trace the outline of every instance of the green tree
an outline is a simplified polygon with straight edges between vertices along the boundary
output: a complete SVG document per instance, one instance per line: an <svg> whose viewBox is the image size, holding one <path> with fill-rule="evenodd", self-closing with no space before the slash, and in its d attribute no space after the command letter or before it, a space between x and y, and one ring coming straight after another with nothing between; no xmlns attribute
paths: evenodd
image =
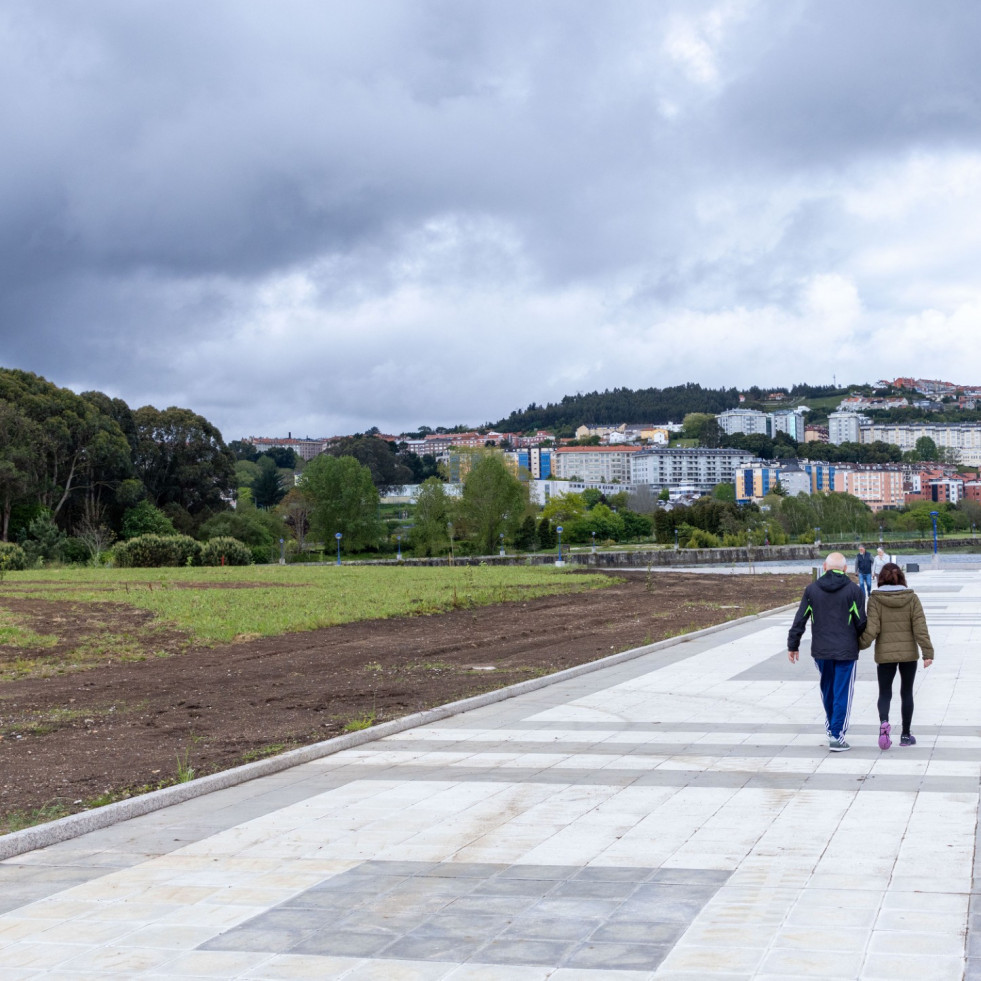
<svg viewBox="0 0 981 981"><path fill-rule="evenodd" d="M426 479L420 487L414 510L414 523L409 536L410 546L417 555L424 556L442 555L449 550L449 540L448 523L451 519L451 503L443 482L437 477L433 476Z"/></svg>
<svg viewBox="0 0 981 981"><path fill-rule="evenodd" d="M323 454L310 461L305 468L299 485L306 496L312 501L311 526L313 533L329 547L333 545L336 532L342 534L341 549L348 552L377 548L383 529L379 516L379 494L372 480L370 470L352 457L339 457Z"/></svg>
<svg viewBox="0 0 981 981"><path fill-rule="evenodd" d="M511 540L529 507L527 489L509 469L499 453L479 453L475 457L463 483L462 494L457 511L462 526L468 536L482 554L489 554L497 549L501 532Z"/></svg>
<svg viewBox="0 0 981 981"><path fill-rule="evenodd" d="M282 475L273 458L268 455L261 455L258 461L259 472L251 483L252 496L256 507L262 509L269 509L274 507L284 498L286 491L282 479Z"/></svg>
<svg viewBox="0 0 981 981"><path fill-rule="evenodd" d="M345 456L354 458L369 470L372 480L380 493L385 493L414 481L413 471L399 459L395 444L368 433L339 439L324 452L337 457Z"/></svg>
<svg viewBox="0 0 981 981"><path fill-rule="evenodd" d="M134 462L136 473L142 482L151 501L159 507L174 503L192 516L199 516L226 509L235 482L233 454L226 447L218 430L207 420L187 409L172 407L161 411L149 405L134 412L137 440Z"/></svg>

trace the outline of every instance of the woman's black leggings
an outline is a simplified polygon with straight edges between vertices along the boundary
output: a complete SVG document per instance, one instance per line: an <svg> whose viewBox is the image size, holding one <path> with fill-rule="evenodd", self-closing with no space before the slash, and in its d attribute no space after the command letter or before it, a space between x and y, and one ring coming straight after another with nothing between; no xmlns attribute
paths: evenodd
<svg viewBox="0 0 981 981"><path fill-rule="evenodd" d="M909 734L914 707L913 694L913 685L918 661L908 661L877 664L879 695L877 704L880 722L888 721L892 692L892 688L897 668L901 679L900 692L901 702L902 734Z"/></svg>

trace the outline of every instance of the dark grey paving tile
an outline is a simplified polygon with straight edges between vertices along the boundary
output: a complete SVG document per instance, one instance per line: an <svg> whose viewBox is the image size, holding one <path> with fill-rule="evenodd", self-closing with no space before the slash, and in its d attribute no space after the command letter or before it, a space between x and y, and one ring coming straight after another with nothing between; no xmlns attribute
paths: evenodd
<svg viewBox="0 0 981 981"><path fill-rule="evenodd" d="M471 942L454 937L433 937L407 936L396 941L386 948L383 957L431 961L465 962L476 954L484 941Z"/></svg>
<svg viewBox="0 0 981 981"><path fill-rule="evenodd" d="M625 900L638 889L639 883L632 881L606 881L574 879L560 884L550 893L550 897L561 898L594 898L616 900Z"/></svg>
<svg viewBox="0 0 981 981"><path fill-rule="evenodd" d="M514 895L496 896L480 895L471 895L458 898L447 904L442 908L447 912L458 912L489 913L507 915L515 915L532 907L540 901L540 897L536 896Z"/></svg>
<svg viewBox="0 0 981 981"><path fill-rule="evenodd" d="M577 867L573 866L543 865L526 865L517 864L508 866L500 872L500 878L514 878L544 880L564 880L569 878L577 871Z"/></svg>
<svg viewBox="0 0 981 981"><path fill-rule="evenodd" d="M501 935L506 938L515 938L540 940L545 939L580 941L588 937L603 922L599 919L587 919L568 917L560 917L536 915L532 913L515 918Z"/></svg>
<svg viewBox="0 0 981 981"><path fill-rule="evenodd" d="M494 940L482 948L476 959L483 963L494 964L560 966L575 949L576 944L557 941L509 939Z"/></svg>
<svg viewBox="0 0 981 981"><path fill-rule="evenodd" d="M622 920L614 918L601 925L588 937L591 942L604 942L638 944L674 944L687 928L691 921L667 923L663 922Z"/></svg>
<svg viewBox="0 0 981 981"><path fill-rule="evenodd" d="M651 868L635 867L614 867L590 866L580 870L572 877L574 881L642 882L651 878L657 870Z"/></svg>
<svg viewBox="0 0 981 981"><path fill-rule="evenodd" d="M728 870L668 868L663 867L654 871L650 877L650 882L668 883L712 884L718 886L728 881L732 873Z"/></svg>
<svg viewBox="0 0 981 981"><path fill-rule="evenodd" d="M704 906L704 902L691 902L674 901L669 900L635 900L622 904L620 908L609 917L609 922L648 922L689 924L698 914Z"/></svg>
<svg viewBox="0 0 981 981"><path fill-rule="evenodd" d="M981 957L969 956L966 961L964 977L964 981L981 981Z"/></svg>
<svg viewBox="0 0 981 981"><path fill-rule="evenodd" d="M966 952L967 956L981 958L981 934L973 932L969 932L966 939Z"/></svg>
<svg viewBox="0 0 981 981"><path fill-rule="evenodd" d="M556 887L557 881L553 879L504 878L496 877L478 884L473 890L472 894L492 896L509 895L544 896Z"/></svg>
<svg viewBox="0 0 981 981"><path fill-rule="evenodd" d="M369 933L325 931L308 936L288 949L290 953L311 955L330 956L366 957L376 956L385 948L393 943L392 936L375 933Z"/></svg>
<svg viewBox="0 0 981 981"><path fill-rule="evenodd" d="M595 943L591 942L575 951L563 965L569 968L604 970L654 970L659 966L671 949L670 945L651 945L604 943Z"/></svg>
<svg viewBox="0 0 981 981"><path fill-rule="evenodd" d="M393 937L409 933L427 922L429 914L423 913L382 914L375 911L358 910L333 922L329 928L358 933L385 933Z"/></svg>
<svg viewBox="0 0 981 981"><path fill-rule="evenodd" d="M460 863L447 862L439 863L427 873L427 877L446 878L458 877L471 878L489 878L506 870L508 866L503 864L481 863Z"/></svg>
<svg viewBox="0 0 981 981"><path fill-rule="evenodd" d="M451 912L444 910L428 918L425 922L411 932L413 936L461 936L469 939L487 941L498 935L512 922L510 916L468 912Z"/></svg>
<svg viewBox="0 0 981 981"><path fill-rule="evenodd" d="M620 901L596 899L554 898L547 897L536 904L533 908L535 914L547 917L576 918L587 920L603 920L614 914L621 905Z"/></svg>

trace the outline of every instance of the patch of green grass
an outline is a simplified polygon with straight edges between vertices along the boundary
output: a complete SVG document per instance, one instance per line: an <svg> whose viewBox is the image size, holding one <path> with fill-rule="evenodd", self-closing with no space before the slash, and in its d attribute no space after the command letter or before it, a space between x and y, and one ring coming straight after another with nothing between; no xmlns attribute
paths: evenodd
<svg viewBox="0 0 981 981"><path fill-rule="evenodd" d="M430 567L270 566L165 569L117 569L77 568L9 573L4 585L4 594L74 602L118 602L154 612L170 624L193 635L197 642L210 644L303 631L359 620L441 612L457 607L472 607L555 594L579 592L611 585L611 578L601 575L581 575L550 567Z"/></svg>
<svg viewBox="0 0 981 981"><path fill-rule="evenodd" d="M7 834L40 824L56 820L72 813L72 809L66 805L56 804L36 809L12 811L0 817L0 834Z"/></svg>
<svg viewBox="0 0 981 981"><path fill-rule="evenodd" d="M58 642L58 637L39 634L21 625L13 615L7 611L0 610L0 646L19 648L49 648L55 646Z"/></svg>
<svg viewBox="0 0 981 981"><path fill-rule="evenodd" d="M363 730L371 727L376 722L376 714L374 711L366 712L348 721L343 727L343 732L353 732Z"/></svg>

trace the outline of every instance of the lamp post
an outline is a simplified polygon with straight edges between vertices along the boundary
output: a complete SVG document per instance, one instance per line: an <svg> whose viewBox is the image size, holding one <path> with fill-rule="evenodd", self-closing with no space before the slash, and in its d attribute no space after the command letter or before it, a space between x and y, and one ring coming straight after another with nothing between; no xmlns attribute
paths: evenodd
<svg viewBox="0 0 981 981"><path fill-rule="evenodd" d="M820 532L820 527L815 527L815 543L816 547L821 545Z"/></svg>
<svg viewBox="0 0 981 981"><path fill-rule="evenodd" d="M448 522L447 525L450 543L450 547L449 564L453 565L453 532L454 530L452 522Z"/></svg>
<svg viewBox="0 0 981 981"><path fill-rule="evenodd" d="M884 539L884 527L881 523L879 526L879 538L880 544Z"/></svg>
<svg viewBox="0 0 981 981"><path fill-rule="evenodd" d="M674 530L674 549L677 551L679 547L678 534L678 530L676 527Z"/></svg>
<svg viewBox="0 0 981 981"><path fill-rule="evenodd" d="M341 566L341 545L342 533L338 532L335 535L337 546L337 554L336 565Z"/></svg>
<svg viewBox="0 0 981 981"><path fill-rule="evenodd" d="M557 566L561 566L564 564L562 558L562 550L561 537L563 529L561 525L556 527L557 535L557 539L558 555L556 563Z"/></svg>
<svg viewBox="0 0 981 981"><path fill-rule="evenodd" d="M397 561L402 562L401 543L401 535L397 535Z"/></svg>
<svg viewBox="0 0 981 981"><path fill-rule="evenodd" d="M933 549L934 557L936 558L938 550L937 520L939 512L937 511L931 511L930 514L932 522L933 540Z"/></svg>
<svg viewBox="0 0 981 981"><path fill-rule="evenodd" d="M499 550L499 556L505 556L504 539L504 534L503 532L499 534L499 543L500 541Z"/></svg>
<svg viewBox="0 0 981 981"><path fill-rule="evenodd" d="M971 525L972 531L972 537L975 537L976 533L976 525L973 521Z"/></svg>
<svg viewBox="0 0 981 981"><path fill-rule="evenodd" d="M592 541L592 552L595 553L596 551L596 546L595 539L596 533L594 530L592 533L591 531Z"/></svg>

